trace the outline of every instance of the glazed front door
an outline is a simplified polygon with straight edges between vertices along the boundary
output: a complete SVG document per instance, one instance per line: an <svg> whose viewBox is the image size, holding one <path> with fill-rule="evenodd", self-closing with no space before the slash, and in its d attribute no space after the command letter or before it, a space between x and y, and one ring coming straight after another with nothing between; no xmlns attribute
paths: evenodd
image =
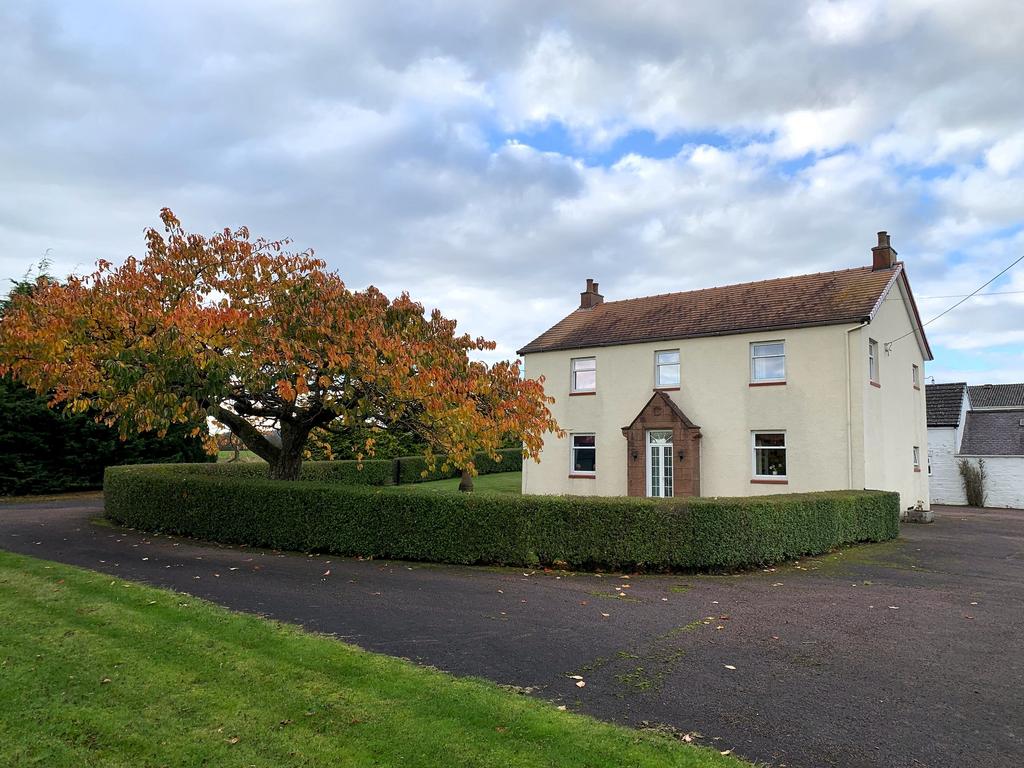
<svg viewBox="0 0 1024 768"><path fill-rule="evenodd" d="M673 434L671 430L649 430L647 434L647 495L651 497L671 497L673 493Z"/></svg>

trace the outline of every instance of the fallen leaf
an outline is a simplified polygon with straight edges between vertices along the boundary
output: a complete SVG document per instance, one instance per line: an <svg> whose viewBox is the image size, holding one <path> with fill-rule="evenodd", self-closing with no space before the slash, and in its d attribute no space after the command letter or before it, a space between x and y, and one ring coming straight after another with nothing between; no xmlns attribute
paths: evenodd
<svg viewBox="0 0 1024 768"><path fill-rule="evenodd" d="M233 736L225 740L228 743L233 745L238 743L240 741L240 737L237 736Z"/></svg>
<svg viewBox="0 0 1024 768"><path fill-rule="evenodd" d="M109 678L104 677L106 678L101 679L100 684L108 684L112 682L113 681Z"/></svg>
<svg viewBox="0 0 1024 768"><path fill-rule="evenodd" d="M569 679L578 680L583 680L583 677L579 675L568 675Z"/></svg>
<svg viewBox="0 0 1024 768"><path fill-rule="evenodd" d="M610 614L608 613L601 613L601 616L606 618L610 616Z"/></svg>
<svg viewBox="0 0 1024 768"><path fill-rule="evenodd" d="M732 752L731 748L727 750L721 751L720 754L724 756L730 755Z"/></svg>
<svg viewBox="0 0 1024 768"><path fill-rule="evenodd" d="M585 687L586 686L586 682L582 680L578 680L576 683L576 687L581 688Z"/></svg>
<svg viewBox="0 0 1024 768"><path fill-rule="evenodd" d="M567 707L564 705L560 705L555 708L559 711L566 711Z"/></svg>
<svg viewBox="0 0 1024 768"><path fill-rule="evenodd" d="M325 577L330 575L332 570L328 569L321 575Z"/></svg>
<svg viewBox="0 0 1024 768"><path fill-rule="evenodd" d="M724 665L725 668L731 670L736 670L736 667L732 665L727 665Z"/></svg>

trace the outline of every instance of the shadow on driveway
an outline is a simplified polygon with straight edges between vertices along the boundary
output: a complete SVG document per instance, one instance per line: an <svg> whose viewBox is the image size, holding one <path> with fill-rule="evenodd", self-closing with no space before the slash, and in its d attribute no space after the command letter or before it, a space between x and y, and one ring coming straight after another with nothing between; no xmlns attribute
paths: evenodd
<svg viewBox="0 0 1024 768"><path fill-rule="evenodd" d="M937 507L934 525L904 525L899 541L853 548L775 568L728 576L639 576L550 573L501 568L470 568L299 555L206 545L174 537L148 536L95 521L103 511L100 495L0 506L0 548L77 565L189 593L238 610L257 613L333 635L366 648L513 686L605 719L632 725L667 725L683 733L698 733L700 742L767 764L795 768L896 768L1024 765L1024 511ZM568 675L581 675L587 685L580 689Z"/></svg>

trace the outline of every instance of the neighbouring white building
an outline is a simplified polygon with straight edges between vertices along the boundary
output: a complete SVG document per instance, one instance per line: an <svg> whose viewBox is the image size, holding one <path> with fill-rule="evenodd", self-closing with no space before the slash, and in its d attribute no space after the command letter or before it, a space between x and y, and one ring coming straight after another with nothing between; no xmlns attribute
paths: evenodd
<svg viewBox="0 0 1024 768"><path fill-rule="evenodd" d="M928 447L923 388L924 363L932 358L904 269L886 233L880 231L871 266L619 301L604 301L594 280L588 280L578 308L521 350L529 376L543 376L554 416L567 434L563 440L549 435L538 463L524 463L523 492L528 494L741 496L754 494L865 488L897 491L904 508L929 507L928 475L921 471Z"/></svg>
<svg viewBox="0 0 1024 768"><path fill-rule="evenodd" d="M944 504L967 504L966 497L959 469L959 460L965 459L976 466L979 459L984 459L986 475L986 506L997 507L1024 508L1024 384L986 385L968 386L964 383L929 384L926 389L930 479L932 502Z"/></svg>

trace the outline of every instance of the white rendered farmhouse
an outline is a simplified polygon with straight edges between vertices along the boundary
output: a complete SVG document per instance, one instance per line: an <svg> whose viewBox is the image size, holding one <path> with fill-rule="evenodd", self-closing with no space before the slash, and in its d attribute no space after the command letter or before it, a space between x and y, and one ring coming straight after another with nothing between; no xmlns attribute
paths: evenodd
<svg viewBox="0 0 1024 768"><path fill-rule="evenodd" d="M545 391L556 399L551 411L568 435L562 440L549 434L538 463L524 463L523 492L529 494L726 496L865 488L898 491L903 508L929 507L928 475L920 470L928 449L923 387L924 363L932 358L904 269L886 233L880 231L871 266L620 301L604 301L595 282L588 280L579 308L520 350L530 377L545 376Z"/></svg>

